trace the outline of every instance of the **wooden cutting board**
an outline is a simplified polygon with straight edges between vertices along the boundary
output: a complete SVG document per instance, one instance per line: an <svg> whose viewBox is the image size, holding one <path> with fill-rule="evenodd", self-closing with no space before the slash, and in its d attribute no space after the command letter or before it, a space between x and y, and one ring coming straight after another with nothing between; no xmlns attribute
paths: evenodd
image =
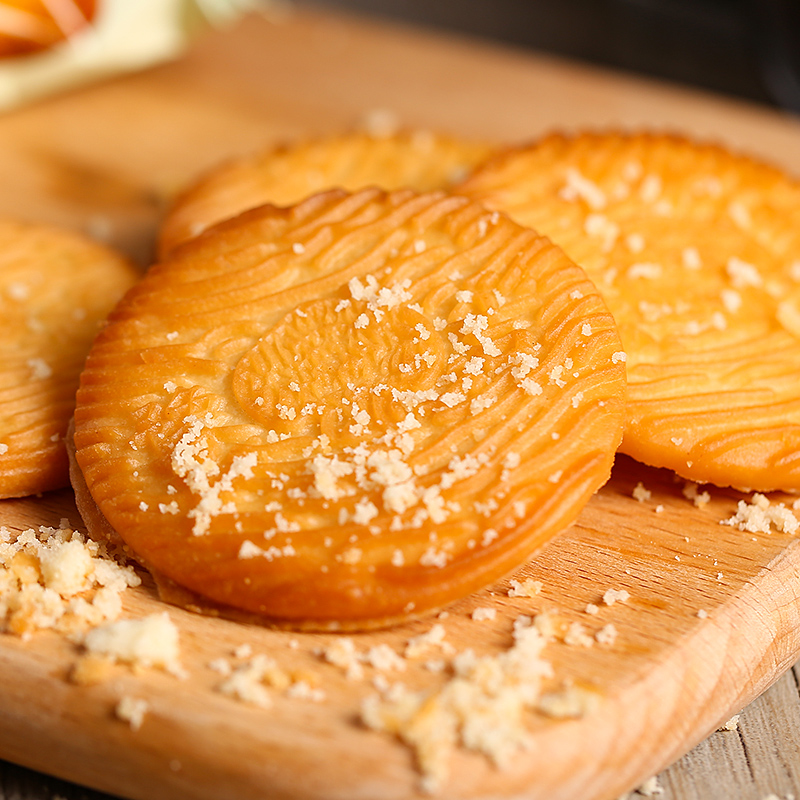
<svg viewBox="0 0 800 800"><path fill-rule="evenodd" d="M666 126L756 152L800 172L799 122L740 105L463 40L454 40L303 10L279 23L253 17L234 30L214 34L176 63L53 99L0 118L0 213L102 231L144 265L151 255L154 227L166 197L195 172L230 154L248 151L280 138L343 129L380 107L395 113L400 122L501 141L525 139L554 127L589 125ZM593 499L575 526L551 544L515 577L542 581L542 593L534 598L509 598L507 581L453 606L445 619L422 620L388 631L352 636L358 651L382 642L401 652L408 639L441 624L451 645L494 655L509 649L514 618L548 610L560 623L581 622L591 634L611 622L619 633L613 644L584 647L555 642L543 654L554 666L554 684L588 686L600 701L581 719L558 721L530 714L531 746L500 771L483 756L457 747L442 797L608 800L662 769L771 684L800 654L800 555L796 538L780 533L752 534L719 524L734 512L740 494L712 488L710 504L697 509L670 475L620 457L610 483ZM27 641L0 636L0 757L136 800L189 799L398 800L419 796L420 775L411 750L389 735L367 730L357 719L363 699L373 692L369 667L364 680L351 680L317 653L337 640L334 635L300 635L199 617L169 608L181 636L181 659L189 678L117 668L106 682L80 688L65 679L80 650L60 636L40 632ZM283 669L311 674L326 695L323 702L290 698L275 690L269 710L248 706L213 691L220 677L208 664L243 645L274 658ZM17 529L68 520L79 525L71 494L67 491L0 504L0 524ZM434 692L449 678L416 662L388 678ZM165 609L148 584L126 594L125 613L137 617ZM124 695L144 699L150 709L136 732L113 715ZM608 588L629 591L629 601L606 606L600 598ZM494 620L472 620L474 608L496 608ZM653 494L641 503L631 495L639 481ZM598 615L585 613L590 602L599 606Z"/></svg>

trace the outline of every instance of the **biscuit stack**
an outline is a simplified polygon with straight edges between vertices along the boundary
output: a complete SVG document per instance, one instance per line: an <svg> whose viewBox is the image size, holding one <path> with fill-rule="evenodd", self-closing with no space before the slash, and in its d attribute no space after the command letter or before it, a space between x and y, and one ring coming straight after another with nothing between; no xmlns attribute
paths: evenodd
<svg viewBox="0 0 800 800"><path fill-rule="evenodd" d="M430 134L405 133L382 137L354 134L291 145L222 165L177 197L158 237L160 261L117 303L88 353L77 395L72 476L79 506L91 533L117 539L152 572L166 599L208 612L307 629L361 629L385 625L441 607L514 570L570 523L609 476L616 450L699 482L762 490L800 489L800 186L775 169L717 148L666 135L594 134L556 135L504 151ZM102 290L110 308L125 285ZM39 491L57 484L50 478L17 491ZM0 431L10 454L12 434Z"/></svg>

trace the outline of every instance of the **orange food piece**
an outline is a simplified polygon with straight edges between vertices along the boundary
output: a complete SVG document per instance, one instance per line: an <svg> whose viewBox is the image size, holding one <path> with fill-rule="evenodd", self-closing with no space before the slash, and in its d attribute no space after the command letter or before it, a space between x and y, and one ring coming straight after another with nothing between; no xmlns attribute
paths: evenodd
<svg viewBox="0 0 800 800"><path fill-rule="evenodd" d="M193 237L215 223L265 203L281 206L293 205L311 194L332 188L341 188L352 191L369 186L378 186L385 189L413 188L418 191L445 189L464 177L469 170L491 154L492 149L487 145L423 131L407 131L381 136L357 132L272 147L254 155L231 160L204 175L177 198L164 219L159 236L159 253L162 258L179 243Z"/></svg>
<svg viewBox="0 0 800 800"><path fill-rule="evenodd" d="M286 210L265 205L218 226L154 267L117 307L90 353L81 381L75 418L75 457L95 505L136 557L160 576L218 604L298 627L374 627L443 606L514 569L571 522L594 491L606 481L621 434L625 385L614 321L584 273L546 239L467 199L436 193L369 189L353 194L331 190Z"/></svg>
<svg viewBox="0 0 800 800"><path fill-rule="evenodd" d="M762 490L800 490L800 184L773 167L715 146L667 135L583 134L574 136L552 135L525 147L511 150L481 168L457 190L504 212L555 240L594 280L615 317L628 360L628 418L621 451L651 465L669 468L691 480Z"/></svg>
<svg viewBox="0 0 800 800"><path fill-rule="evenodd" d="M45 50L77 33L91 23L98 10L98 0L50 0L46 3L41 0L5 0L0 6L0 58L30 54Z"/></svg>
<svg viewBox="0 0 800 800"><path fill-rule="evenodd" d="M3 343L3 358L0 364L0 497L18 497L68 485L67 460L63 439L74 407L74 399L84 359L104 317L122 294L134 283L138 275L132 266L118 254L75 233L41 225L0 220L0 337Z"/></svg>

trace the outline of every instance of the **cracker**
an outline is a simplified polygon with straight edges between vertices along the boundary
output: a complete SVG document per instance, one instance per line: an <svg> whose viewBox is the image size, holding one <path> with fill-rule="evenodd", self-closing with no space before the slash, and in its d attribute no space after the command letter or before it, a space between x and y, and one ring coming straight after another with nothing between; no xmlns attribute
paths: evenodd
<svg viewBox="0 0 800 800"><path fill-rule="evenodd" d="M507 152L481 169L457 189L552 237L594 279L616 319L628 360L629 410L622 451L648 464L669 468L690 480L764 490L800 488L800 185L775 168L713 145L695 143L676 136L652 134L587 133L575 136L551 135L529 146Z"/></svg>
<svg viewBox="0 0 800 800"><path fill-rule="evenodd" d="M24 496L68 485L67 460L63 440L74 405L74 397L84 360L93 339L108 311L138 276L133 267L118 254L75 233L42 225L0 220L0 337L3 343L3 358L0 367L0 498Z"/></svg>
<svg viewBox="0 0 800 800"><path fill-rule="evenodd" d="M425 131L407 131L381 136L358 132L273 147L252 156L231 160L203 176L176 199L164 220L159 235L159 253L162 258L179 243L195 236L214 223L234 216L243 211L267 203L288 207L312 194L331 188L354 190L373 185L389 190L404 188L426 191L448 188L492 152L490 146Z"/></svg>
<svg viewBox="0 0 800 800"><path fill-rule="evenodd" d="M611 316L584 273L548 241L467 199L436 193L369 189L353 194L331 190L289 209L262 206L227 222L179 249L173 258L154 267L116 309L86 362L75 417L75 454L88 490L101 513L141 561L161 576L217 603L298 627L372 628L443 606L514 569L576 517L586 500L607 478L621 433L625 384L618 336Z"/></svg>

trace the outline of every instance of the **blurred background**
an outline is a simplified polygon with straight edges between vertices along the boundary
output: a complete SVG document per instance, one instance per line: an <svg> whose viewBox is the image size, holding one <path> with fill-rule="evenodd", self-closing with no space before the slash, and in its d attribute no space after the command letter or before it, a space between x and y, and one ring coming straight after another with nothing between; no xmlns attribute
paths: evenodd
<svg viewBox="0 0 800 800"><path fill-rule="evenodd" d="M686 84L800 113L800 0L317 0L318 4L496 39L507 43Z"/></svg>

